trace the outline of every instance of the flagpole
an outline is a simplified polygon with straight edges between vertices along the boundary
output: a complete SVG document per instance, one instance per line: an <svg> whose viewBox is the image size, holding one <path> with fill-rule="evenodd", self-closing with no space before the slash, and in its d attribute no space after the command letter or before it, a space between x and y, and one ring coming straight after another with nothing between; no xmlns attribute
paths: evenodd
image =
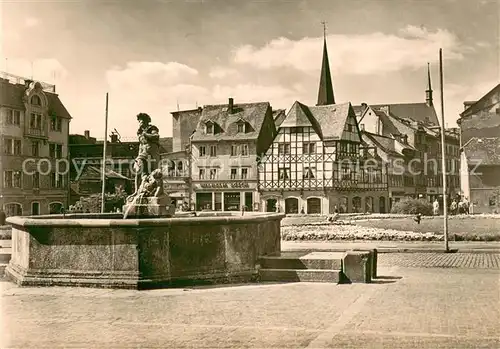
<svg viewBox="0 0 500 349"><path fill-rule="evenodd" d="M105 213L105 193L106 177L105 172L107 149L107 138L108 116L108 93L106 93L105 117L104 139L103 150L103 162L101 167L102 173L102 181L101 202L101 213Z"/></svg>
<svg viewBox="0 0 500 349"><path fill-rule="evenodd" d="M446 165L445 152L446 148L445 139L445 127L444 104L444 99L443 76L443 71L442 48L439 51L439 63L440 85L441 111L441 147L442 169L443 195L444 234L445 252L449 252L448 231L447 189L446 174L447 176Z"/></svg>

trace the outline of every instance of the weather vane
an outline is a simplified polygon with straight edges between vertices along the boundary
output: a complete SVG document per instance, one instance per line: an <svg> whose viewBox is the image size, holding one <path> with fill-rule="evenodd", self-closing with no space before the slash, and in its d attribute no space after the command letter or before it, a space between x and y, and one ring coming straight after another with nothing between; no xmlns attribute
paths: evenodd
<svg viewBox="0 0 500 349"><path fill-rule="evenodd" d="M320 22L322 23L323 27L324 34L324 38L326 38L326 24L327 22L325 21Z"/></svg>

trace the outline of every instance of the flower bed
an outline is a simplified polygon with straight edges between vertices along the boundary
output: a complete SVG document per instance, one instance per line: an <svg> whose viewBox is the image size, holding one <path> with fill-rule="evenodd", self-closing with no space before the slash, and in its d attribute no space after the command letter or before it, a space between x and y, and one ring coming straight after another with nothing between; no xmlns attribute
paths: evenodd
<svg viewBox="0 0 500 349"><path fill-rule="evenodd" d="M281 235L283 240L294 241L311 241L354 240L411 241L444 241L444 234L437 232L426 232L404 231L399 230L357 226L358 225L311 225L309 226L286 226L281 228ZM490 233L480 234L463 232L465 233L449 233L449 241L500 241L500 234L496 233Z"/></svg>
<svg viewBox="0 0 500 349"><path fill-rule="evenodd" d="M11 226L9 225L2 225L4 226L0 226L0 240L7 240L11 239Z"/></svg>

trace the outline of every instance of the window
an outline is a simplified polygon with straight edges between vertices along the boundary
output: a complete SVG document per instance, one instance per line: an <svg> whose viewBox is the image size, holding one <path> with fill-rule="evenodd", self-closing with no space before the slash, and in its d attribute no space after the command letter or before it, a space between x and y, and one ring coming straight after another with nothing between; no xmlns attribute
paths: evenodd
<svg viewBox="0 0 500 349"><path fill-rule="evenodd" d="M213 134L214 132L214 124L210 122L206 123L206 133L209 134Z"/></svg>
<svg viewBox="0 0 500 349"><path fill-rule="evenodd" d="M303 133L303 127L291 127L290 129L290 133L294 134L295 133Z"/></svg>
<svg viewBox="0 0 500 349"><path fill-rule="evenodd" d="M347 126L347 130L348 132L352 132L353 130L353 125L349 124Z"/></svg>
<svg viewBox="0 0 500 349"><path fill-rule="evenodd" d="M60 144L51 143L50 145L49 143L49 157L54 158L62 158L62 145Z"/></svg>
<svg viewBox="0 0 500 349"><path fill-rule="evenodd" d="M32 175L32 187L35 188L39 188L40 186L40 176L39 172L34 172Z"/></svg>
<svg viewBox="0 0 500 349"><path fill-rule="evenodd" d="M290 154L291 145L288 143L280 143L278 146L278 155L285 155Z"/></svg>
<svg viewBox="0 0 500 349"><path fill-rule="evenodd" d="M204 146L199 146L199 156L201 157L206 156L206 147Z"/></svg>
<svg viewBox="0 0 500 349"><path fill-rule="evenodd" d="M239 146L237 145L232 145L231 148L231 156L238 156L239 154Z"/></svg>
<svg viewBox="0 0 500 349"><path fill-rule="evenodd" d="M211 145L210 148L210 156L212 157L216 157L217 155L217 146L215 145Z"/></svg>
<svg viewBox="0 0 500 349"><path fill-rule="evenodd" d="M21 155L21 140L17 139L15 139L5 138L3 143L4 149L4 154L9 155Z"/></svg>
<svg viewBox="0 0 500 349"><path fill-rule="evenodd" d="M205 179L205 169L199 169L199 179Z"/></svg>
<svg viewBox="0 0 500 349"><path fill-rule="evenodd" d="M217 169L210 169L210 178L211 180L216 179L217 179Z"/></svg>
<svg viewBox="0 0 500 349"><path fill-rule="evenodd" d="M33 129L41 130L42 126L42 115L40 114L35 113L31 113L30 124L30 128Z"/></svg>
<svg viewBox="0 0 500 349"><path fill-rule="evenodd" d="M313 179L315 178L314 171L315 173L315 168L306 167L304 168L303 179Z"/></svg>
<svg viewBox="0 0 500 349"><path fill-rule="evenodd" d="M241 155L244 156L248 156L249 154L248 149L248 145L246 144L242 144L241 147Z"/></svg>
<svg viewBox="0 0 500 349"><path fill-rule="evenodd" d="M248 169L246 168L242 168L241 171L241 179L247 179L248 177Z"/></svg>
<svg viewBox="0 0 500 349"><path fill-rule="evenodd" d="M64 184L64 178L62 174L51 173L51 188L63 188Z"/></svg>
<svg viewBox="0 0 500 349"><path fill-rule="evenodd" d="M314 154L316 149L316 144L314 143L303 143L303 154Z"/></svg>
<svg viewBox="0 0 500 349"><path fill-rule="evenodd" d="M41 104L41 98L37 95L33 95L31 99L31 103L32 105L41 106L42 102Z"/></svg>
<svg viewBox="0 0 500 349"><path fill-rule="evenodd" d="M31 141L31 155L35 157L38 157L39 155L40 144L39 141Z"/></svg>
<svg viewBox="0 0 500 349"><path fill-rule="evenodd" d="M341 177L342 180L350 180L351 178L351 170L348 166L342 168Z"/></svg>
<svg viewBox="0 0 500 349"><path fill-rule="evenodd" d="M7 188L21 188L22 182L22 175L21 171L14 171L10 170L4 172L4 187Z"/></svg>
<svg viewBox="0 0 500 349"><path fill-rule="evenodd" d="M5 123L9 125L15 125L19 126L20 124L20 118L21 112L18 110L7 109L6 111L5 118Z"/></svg>
<svg viewBox="0 0 500 349"><path fill-rule="evenodd" d="M231 177L229 178L233 179L237 179L237 173L238 175L237 171L238 172L237 168L231 168Z"/></svg>
<svg viewBox="0 0 500 349"><path fill-rule="evenodd" d="M61 132L62 128L62 122L61 118L57 117L58 116L53 116L51 119L51 129L52 131L56 131Z"/></svg>
<svg viewBox="0 0 500 349"><path fill-rule="evenodd" d="M5 210L6 216L10 217L11 216L21 216L22 214L22 207L20 204L16 203L9 203L4 206Z"/></svg>
<svg viewBox="0 0 500 349"><path fill-rule="evenodd" d="M285 180L289 179L289 175L290 169L288 168L278 168L278 175L280 180Z"/></svg>
<svg viewBox="0 0 500 349"><path fill-rule="evenodd" d="M237 124L237 132L239 133L243 133L247 130L245 130L245 125L246 127L245 123L241 122Z"/></svg>

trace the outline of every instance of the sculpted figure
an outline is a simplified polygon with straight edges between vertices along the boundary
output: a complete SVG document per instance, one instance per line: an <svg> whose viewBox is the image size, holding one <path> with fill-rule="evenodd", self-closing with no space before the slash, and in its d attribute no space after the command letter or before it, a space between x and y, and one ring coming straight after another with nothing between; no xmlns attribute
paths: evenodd
<svg viewBox="0 0 500 349"><path fill-rule="evenodd" d="M136 172L135 181L135 192L131 195L134 196L138 193L142 179L156 169L159 164L159 129L155 126L151 124L151 117L145 113L140 113L136 116L139 123L137 134L139 142L139 151L135 161L134 168Z"/></svg>

